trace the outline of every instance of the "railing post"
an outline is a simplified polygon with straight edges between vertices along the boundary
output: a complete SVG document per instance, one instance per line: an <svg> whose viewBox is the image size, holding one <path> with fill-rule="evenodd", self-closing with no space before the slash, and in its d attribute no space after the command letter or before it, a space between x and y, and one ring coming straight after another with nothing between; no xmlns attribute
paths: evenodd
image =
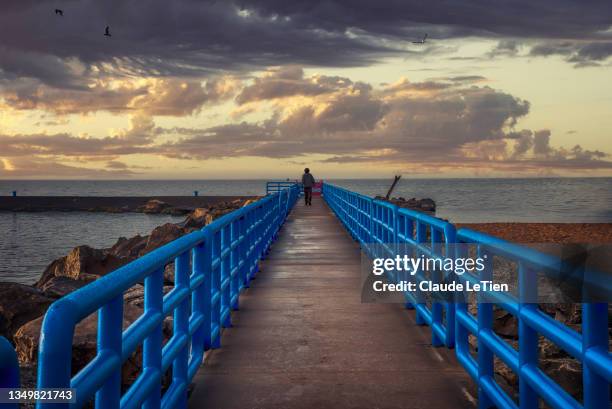
<svg viewBox="0 0 612 409"><path fill-rule="evenodd" d="M494 374L494 355L490 348L486 346L483 342L478 342L478 349L477 353L479 386L478 391L478 405L480 409L486 409L492 407L493 403L481 386L483 382L483 378L493 378ZM480 291L477 295L477 304L478 340L482 340L481 332L491 332L493 324L493 306ZM488 281L492 280L492 261L483 250L480 244L477 248L478 257L484 260L485 267L480 273L480 281Z"/></svg>
<svg viewBox="0 0 612 409"><path fill-rule="evenodd" d="M445 304L446 306L446 345L449 349L455 347L455 335L456 305L455 300L456 294L453 294L451 299L447 300ZM447 224L444 231L445 249L445 257L455 258L456 234L456 230L453 224ZM452 272L447 273L451 276L453 281L456 280L456 275ZM448 281L446 276L443 273L444 280Z"/></svg>
<svg viewBox="0 0 612 409"><path fill-rule="evenodd" d="M438 325L442 325L443 311L443 300L437 300L434 298L441 295L439 294L432 294L431 309L431 324L432 346L440 346L444 344L443 340L439 337L434 329ZM432 227L431 228L431 242L433 254L438 257L442 257L441 251L442 247L441 240L442 242L442 235L440 231ZM431 280L438 283L442 282L444 277L442 271L431 271Z"/></svg>
<svg viewBox="0 0 612 409"><path fill-rule="evenodd" d="M173 337L190 337L189 330L190 297L186 297L174 310ZM189 341L183 347L174 360L172 368L173 381L179 385L183 384L186 389L189 383L188 374L189 350ZM189 291L190 287L190 252L185 252L175 259L175 290L185 290ZM187 408L187 396L184 392L177 403L177 409Z"/></svg>
<svg viewBox="0 0 612 409"><path fill-rule="evenodd" d="M106 350L118 357L118 364L104 384L96 394L96 409L114 409L120 406L121 394L121 368L123 321L123 296L121 295L100 309L98 315L98 339L97 344L98 354Z"/></svg>
<svg viewBox="0 0 612 409"><path fill-rule="evenodd" d="M404 228L406 237L416 241L415 230L415 220L411 217L407 217ZM408 301L404 304L406 309L414 309L415 305ZM407 275L411 282L415 282L409 272ZM412 249L411 252L411 256L413 253L417 255ZM417 297L414 297L415 302Z"/></svg>
<svg viewBox="0 0 612 409"><path fill-rule="evenodd" d="M13 347L7 339L1 336L0 337L0 388L20 388L20 378L19 367L16 353ZM12 404L4 403L6 409L19 409L19 404L17 403Z"/></svg>
<svg viewBox="0 0 612 409"><path fill-rule="evenodd" d="M605 353L608 349L608 304L604 303L582 303L582 325L583 357L587 356L590 349L600 349ZM610 384L607 379L590 366L590 359L583 359L584 408L610 408Z"/></svg>
<svg viewBox="0 0 612 409"><path fill-rule="evenodd" d="M219 270L221 297L221 311L222 327L226 328L231 326L231 299L232 295L231 258L231 225L227 225L220 230L219 249L220 265Z"/></svg>
<svg viewBox="0 0 612 409"><path fill-rule="evenodd" d="M537 310L537 305L536 301L537 295L537 273L531 270L521 261L518 267L519 279L519 314L518 318L519 322L519 372L525 364L537 367L538 363L538 333L526 323L522 316L522 312L528 310ZM521 409L538 409L538 396L536 392L529 384L524 377L519 375L519 403Z"/></svg>
<svg viewBox="0 0 612 409"><path fill-rule="evenodd" d="M40 340L38 359L38 368L37 385L38 389L47 388L69 388L71 379L72 343L74 332L77 311L68 299L64 298L57 301L51 305L44 317L41 332L44 336ZM37 409L64 409L66 405L59 403L45 403L41 401L36 404Z"/></svg>
<svg viewBox="0 0 612 409"><path fill-rule="evenodd" d="M232 275L230 279L230 288L231 310L238 310L239 296L241 288L240 278L241 274L239 262L240 262L240 227L241 219L237 218L231 222L230 227L230 270Z"/></svg>
<svg viewBox="0 0 612 409"><path fill-rule="evenodd" d="M205 347L206 337L210 332L210 319L208 319L208 328L206 325L206 302L210 300L210 292L206 293L206 278L204 265L205 261L204 250L204 244L201 243L193 249L192 272L194 280L198 280L200 277L204 277L203 281L195 290L192 296L192 316L196 322L201 318L202 322L192 335L192 342L191 361L189 370L190 374L195 372L194 368L198 368L203 358L203 354Z"/></svg>
<svg viewBox="0 0 612 409"><path fill-rule="evenodd" d="M212 314L213 278L212 259L213 235L209 229L204 229L205 237L203 247L200 254L201 264L200 268L204 276L202 295L201 304L203 316L203 322L202 326L205 328L204 337L204 351L209 350L212 346Z"/></svg>
<svg viewBox="0 0 612 409"><path fill-rule="evenodd" d="M143 354L143 372L148 371L150 375L157 378L157 387L153 389L148 398L143 405L143 409L159 409L161 405L161 381L163 377L162 368L162 335L163 313L163 267L145 278L145 314L159 314L159 322L154 329L144 341Z"/></svg>
<svg viewBox="0 0 612 409"><path fill-rule="evenodd" d="M221 282L222 278L221 273L222 269L220 256L221 250L221 235L220 230L216 232L213 232L212 239L212 288L211 292L213 295L211 306L211 318L213 330L211 335L212 339L211 348L220 348L220 342L222 325L221 324L222 298Z"/></svg>
<svg viewBox="0 0 612 409"><path fill-rule="evenodd" d="M454 294L455 300L455 323L455 343L454 341L456 355L460 362L465 362L463 365L474 378L478 375L470 372L466 363L473 360L470 351L469 336L470 332L468 328L462 324L462 321L457 317L468 317L472 319L469 315L467 307L468 297L467 293L463 292L458 292ZM468 252L465 244L461 243L454 248L454 258L464 258L468 256ZM460 282L462 281L455 277Z"/></svg>
<svg viewBox="0 0 612 409"><path fill-rule="evenodd" d="M425 302L423 302L423 296L421 292L417 290L415 296L417 303L415 306L416 311L416 321L417 325L425 325L426 321L425 320L420 312L420 308L416 308L418 306L426 306ZM420 221L416 219L416 242L420 244L426 242L427 239L426 234L426 225ZM415 278L417 279L417 283L421 276L421 271L416 271ZM420 255L417 249L416 257L419 257Z"/></svg>

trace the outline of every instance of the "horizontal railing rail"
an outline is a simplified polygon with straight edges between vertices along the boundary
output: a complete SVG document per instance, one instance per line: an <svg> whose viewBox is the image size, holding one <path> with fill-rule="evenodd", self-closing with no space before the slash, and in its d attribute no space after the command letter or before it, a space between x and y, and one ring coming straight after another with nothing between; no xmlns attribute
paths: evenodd
<svg viewBox="0 0 612 409"><path fill-rule="evenodd" d="M266 184L266 194L273 194L277 192L281 191L285 189L291 188L296 185L301 192L301 183L294 181L267 181Z"/></svg>
<svg viewBox="0 0 612 409"><path fill-rule="evenodd" d="M201 364L205 350L220 347L222 328L231 326L231 311L238 308L240 291L247 286L258 269L258 263L275 238L299 194L298 185L292 185L221 217L203 228L169 243L53 303L44 317L38 361L38 388L75 388L77 401L69 407L80 408L95 397L95 408L186 408L187 388ZM71 362L73 337L76 325L94 312L98 314L97 355L73 377ZM144 310L142 315L124 330L124 293L133 286L144 281ZM142 372L124 394L121 390L121 365L142 346ZM174 287L164 296L164 267L174 261ZM172 336L164 343L162 326L167 316L172 316ZM162 394L162 378L171 370L168 388ZM65 404L40 404L36 407L49 409L69 406Z"/></svg>
<svg viewBox="0 0 612 409"><path fill-rule="evenodd" d="M502 292L479 292L476 318L471 314L466 303L456 303L456 353L459 360L479 386L479 402L482 407L496 406L500 408L539 408L540 398L553 408L610 408L610 384L612 380L612 356L609 351L608 303L582 303L582 318L581 333L545 314L534 301L537 297L538 287L537 283L538 271L558 272L562 266L559 258L513 244L506 241L464 228L457 231L457 243L465 244L456 246L457 257L466 257L467 245L474 245L478 257L484 257L488 262L477 278L466 274L458 277L462 280L491 280L495 273L491 260L495 257L516 263L518 267L518 296ZM538 367L540 336L544 338L569 354L581 364L583 373L583 403L579 402ZM511 313L518 322L518 351L495 333L493 326L493 306ZM506 393L494 379L494 360L496 356L519 377L519 403ZM473 358L470 351L469 335L475 336L478 342L477 357Z"/></svg>
<svg viewBox="0 0 612 409"><path fill-rule="evenodd" d="M478 258L486 254L489 261L478 277L467 274L455 276L460 280L490 280L494 274L493 257L500 257L518 264L518 296L503 292L479 292L476 317L470 312L464 299L457 299L446 302L432 302L429 310L419 297L409 296L407 307L416 307L417 323L426 323L432 327L432 345L455 347L458 360L479 387L479 408L538 408L541 400L553 408L568 408L609 409L612 378L612 356L609 345L609 304L602 302L584 302L581 306L582 321L580 333L546 314L533 302L537 295L537 287L534 283L534 276L539 270L554 276L564 267L557 257L467 229L457 230L451 223L414 211L400 208L390 203L376 200L340 187L324 183L323 192L325 201L369 257L393 257L399 252L412 251L415 256L423 254L429 257L465 257L468 245L475 246ZM575 358L582 366L583 399L580 403L538 367L540 335ZM506 310L518 321L518 350L493 332L493 306ZM495 356L515 373L519 379L518 403L496 381L494 372ZM609 294L611 282L594 273L585 275L586 284L601 287L602 293ZM478 347L475 360L470 350L469 335L476 337ZM392 276L388 278L397 281L406 278ZM426 279L419 271L416 280Z"/></svg>

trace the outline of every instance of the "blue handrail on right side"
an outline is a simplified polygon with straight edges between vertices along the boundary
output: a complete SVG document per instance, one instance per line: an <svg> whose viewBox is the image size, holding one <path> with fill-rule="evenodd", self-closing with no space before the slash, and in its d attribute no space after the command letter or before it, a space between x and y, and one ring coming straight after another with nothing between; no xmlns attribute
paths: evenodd
<svg viewBox="0 0 612 409"><path fill-rule="evenodd" d="M451 253L451 246L455 239L455 227L450 223L417 211L398 207L388 202L377 200L324 182L322 190L324 199L353 237L362 245L362 249L372 258L383 257L394 257L398 252L399 245L416 250L415 258L423 255L430 257L443 257ZM406 307L416 309L416 322L421 325L429 325L432 329L432 345L453 347L455 327L454 322L454 303L447 301L431 302L431 309L422 298L406 291ZM396 282L410 278L391 275L390 279ZM425 279L423 272L419 272L414 279L420 281ZM429 230L431 239L426 239Z"/></svg>
<svg viewBox="0 0 612 409"><path fill-rule="evenodd" d="M582 329L580 333L542 312L535 303L537 287L534 283L535 271L554 272L562 263L555 257L484 234L466 229L457 230L451 223L414 211L400 208L390 203L379 201L334 185L323 184L323 197L354 239L358 241L369 257L394 257L402 244L411 246L417 256L424 253L428 257L465 257L466 245L476 245L478 257L486 254L515 262L519 264L519 298L500 292L480 292L476 318L469 312L464 302L431 302L431 309L417 299L407 304L417 309L417 323L429 324L432 329L432 345L437 346L444 345L455 348L458 360L477 384L479 392L479 408L537 409L541 399L555 409L583 408L592 409L610 409L610 386L612 382L612 355L609 349L608 316L608 302L582 303ZM583 403L577 401L538 367L538 346L539 336L545 337L581 363L583 371ZM511 313L518 321L518 351L493 331L493 304ZM496 381L494 374L494 357L500 358L519 378L519 399L517 404ZM595 285L610 297L612 283L594 272L588 272L595 277L589 284ZM481 273L481 277L459 276L461 280L475 279L488 280L493 276L493 266L491 262ZM477 359L471 357L469 335L476 337L478 345ZM417 275L417 280L424 280L423 276ZM442 321L441 316L444 311L446 320ZM396 282L401 278L389 277Z"/></svg>

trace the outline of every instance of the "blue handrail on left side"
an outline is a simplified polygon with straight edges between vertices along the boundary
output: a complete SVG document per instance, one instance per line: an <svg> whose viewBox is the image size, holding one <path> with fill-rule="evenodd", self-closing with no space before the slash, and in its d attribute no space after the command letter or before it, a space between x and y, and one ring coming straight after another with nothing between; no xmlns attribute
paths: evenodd
<svg viewBox="0 0 612 409"><path fill-rule="evenodd" d="M47 311L42 325L38 364L38 388L75 388L77 401L69 407L80 408L95 397L96 408L111 409L126 408L186 408L187 388L201 364L205 350L221 346L221 329L231 325L231 310L238 308L238 301L241 290L247 286L258 269L258 263L272 243L299 195L298 185L293 185L221 217L199 231L186 235L161 247L55 302ZM71 376L72 339L76 325L88 315L98 312L98 354L75 376ZM123 331L123 293L144 280L144 314ZM143 371L123 395L121 389L121 366L141 344L143 348ZM168 294L163 293L163 268L173 260L175 264L175 286ZM162 323L168 315L173 315L173 335L163 346ZM172 381L162 396L162 377L172 367ZM66 404L38 403L37 409L65 408Z"/></svg>
<svg viewBox="0 0 612 409"><path fill-rule="evenodd" d="M0 388L19 388L20 382L20 372L16 353L11 344L5 337L0 336ZM1 406L7 409L19 409L19 403L10 404L6 403Z"/></svg>

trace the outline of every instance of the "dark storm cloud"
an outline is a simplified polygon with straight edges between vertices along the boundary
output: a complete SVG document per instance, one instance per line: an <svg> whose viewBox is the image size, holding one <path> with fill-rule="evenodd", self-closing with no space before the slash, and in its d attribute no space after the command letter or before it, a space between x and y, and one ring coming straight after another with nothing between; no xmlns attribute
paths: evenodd
<svg viewBox="0 0 612 409"><path fill-rule="evenodd" d="M489 57L493 57L493 58L497 57L504 56L510 57L515 56L520 52L521 45L518 41L514 40L502 40L486 55Z"/></svg>
<svg viewBox="0 0 612 409"><path fill-rule="evenodd" d="M610 33L602 33L612 25L612 4L608 0L574 1L543 0L535 1L520 0L492 3L484 0L468 0L459 2L387 1L257 1L175 1L147 0L127 2L122 0L46 1L10 1L3 2L0 17L0 76L6 78L36 78L52 86L79 87L83 78L97 77L103 74L181 76L200 74L223 69L251 69L265 66L290 64L326 66L347 66L366 65L386 55L404 53L404 47L427 31L434 40L472 36L550 41L563 40L586 42L575 54L581 61L602 59L610 54ZM112 38L102 36L105 25L111 25ZM54 16L54 7L64 8L64 17ZM512 50L511 43L499 43L505 51Z"/></svg>
<svg viewBox="0 0 612 409"><path fill-rule="evenodd" d="M536 44L530 51L530 56L548 56L557 55L566 57L567 61L574 63L578 66L585 66L594 65L607 59L612 55L612 41L575 42L573 41L562 41L558 42L547 42Z"/></svg>
<svg viewBox="0 0 612 409"><path fill-rule="evenodd" d="M317 2L306 0L251 0L240 2L246 7L252 7L268 16L275 15L290 16L296 25L304 27L315 26L330 30L341 30L352 27L356 27L367 32L401 36L408 32L414 32L415 24L442 26L438 34L449 37L487 32L499 35L523 37L563 38L572 37L589 37L596 31L608 29L612 20L610 1L602 0L573 1L541 0L536 1L518 0L491 3L487 0L470 0L451 2L425 2L418 0L373 1L336 0Z"/></svg>
<svg viewBox="0 0 612 409"><path fill-rule="evenodd" d="M0 59L0 68L6 77L11 75L38 78L48 84L59 84L58 68L43 69L34 61L48 55L60 65L73 58L84 65L88 75L98 75L101 71L115 74L184 76L222 69L235 69L294 63L345 66L364 64L395 49L390 46L384 46L373 40L354 38L342 32L296 26L290 19L261 16L256 13L241 14L238 7L230 2L148 0L135 2L90 0L78 2L56 2L53 6L44 2L33 2L0 14L0 46L11 59ZM53 15L53 7L62 7L65 13L64 18ZM102 35L105 25L111 26L113 37L107 38Z"/></svg>

